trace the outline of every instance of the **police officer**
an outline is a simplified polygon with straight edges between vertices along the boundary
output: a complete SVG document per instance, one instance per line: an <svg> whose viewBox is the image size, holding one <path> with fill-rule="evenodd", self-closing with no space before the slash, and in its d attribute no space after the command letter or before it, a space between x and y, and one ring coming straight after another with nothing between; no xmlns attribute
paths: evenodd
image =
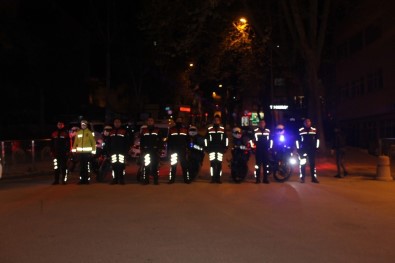
<svg viewBox="0 0 395 263"><path fill-rule="evenodd" d="M208 127L206 132L205 143L206 150L209 155L210 165L211 183L217 183L221 184L222 168L223 155L227 149L228 145L228 140L225 129L221 124L221 118L217 114L214 118L213 124Z"/></svg>
<svg viewBox="0 0 395 263"><path fill-rule="evenodd" d="M254 174L257 184L261 183L260 177L261 171L261 166L263 169L263 183L269 184L268 178L270 171L270 151L272 147L272 141L270 137L270 130L266 126L266 122L262 118L259 122L258 127L254 129L254 137L253 142L256 146L255 153L255 169Z"/></svg>
<svg viewBox="0 0 395 263"><path fill-rule="evenodd" d="M174 126L170 128L169 132L168 143L168 150L170 154L170 164L171 166L168 183L171 184L175 182L177 168L177 164L180 163L182 168L183 178L185 183L189 184L191 181L188 170L186 156L187 152L188 132L187 128L183 127L182 118L178 117L176 121Z"/></svg>
<svg viewBox="0 0 395 263"><path fill-rule="evenodd" d="M338 127L337 126L334 130L333 141L332 139L331 155L335 154L335 157L337 169L337 174L334 176L337 178L343 178L343 177L348 175L348 173L344 163L344 161L346 153L346 137L344 132ZM343 170L343 174L342 176L342 172Z"/></svg>
<svg viewBox="0 0 395 263"><path fill-rule="evenodd" d="M57 121L57 128L51 135L51 153L53 158L54 170L54 182L51 184L55 185L59 184L60 176L62 176L61 180L62 184L66 184L67 180L67 164L68 156L70 152L70 140L69 135L66 129L63 121Z"/></svg>
<svg viewBox="0 0 395 263"><path fill-rule="evenodd" d="M89 178L90 166L90 160L92 156L96 153L96 142L94 136L92 132L88 127L88 122L85 120L81 120L81 128L76 134L72 149L72 153L73 152L77 153L79 158L80 164L80 180L78 184L89 184L90 176Z"/></svg>
<svg viewBox="0 0 395 263"><path fill-rule="evenodd" d="M109 149L110 133L112 129L112 127L108 125L106 125L103 130L102 134L101 135L101 149L99 153L98 159L99 169L98 167L97 181L99 182L103 182L105 177L108 172L112 171L111 160L110 162L109 155Z"/></svg>
<svg viewBox="0 0 395 263"><path fill-rule="evenodd" d="M249 140L248 136L244 136L242 129L239 127L234 127L232 130L232 138L233 136L232 145L233 145L231 151L232 156L231 163L231 174L232 178L235 183L240 183L244 180L248 170L247 164L250 156L250 151L249 153L250 147Z"/></svg>
<svg viewBox="0 0 395 263"><path fill-rule="evenodd" d="M196 126L190 126L188 130L188 149L187 154L188 166L188 170L191 181L195 180L200 170L203 163L204 155L204 138L202 137L198 134L198 130Z"/></svg>
<svg viewBox="0 0 395 263"><path fill-rule="evenodd" d="M155 185L159 184L158 178L159 152L161 140L160 137L160 132L159 128L155 127L154 124L155 123L153 118L149 117L146 124L147 126L142 129L140 136L140 145L143 164L143 184L149 184L149 177L153 176Z"/></svg>
<svg viewBox="0 0 395 263"><path fill-rule="evenodd" d="M315 155L316 151L319 147L319 140L318 136L317 129L311 126L311 120L307 118L304 120L303 125L299 130L299 137L296 141L296 147L298 151L300 162L300 182L303 183L305 182L305 172L307 160L308 159L310 166L310 171L313 183L318 183L315 164Z"/></svg>
<svg viewBox="0 0 395 263"><path fill-rule="evenodd" d="M123 185L125 183L124 179L126 162L126 157L128 152L129 144L129 138L127 130L121 127L122 123L120 118L115 118L113 122L114 128L110 131L109 138L108 152L111 159L112 171L113 181L112 179L112 184L118 184L118 183Z"/></svg>

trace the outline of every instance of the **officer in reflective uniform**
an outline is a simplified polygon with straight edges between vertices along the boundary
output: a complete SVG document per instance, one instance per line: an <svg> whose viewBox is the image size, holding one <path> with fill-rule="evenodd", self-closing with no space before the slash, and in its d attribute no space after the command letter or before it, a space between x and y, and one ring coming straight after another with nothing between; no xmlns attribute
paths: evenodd
<svg viewBox="0 0 395 263"><path fill-rule="evenodd" d="M308 159L310 167L311 178L313 183L318 183L315 164L315 156L316 152L319 147L319 140L317 130L316 128L311 126L311 119L305 119L303 125L299 130L299 137L296 143L296 147L298 151L300 162L300 182L303 183L305 182L306 164Z"/></svg>
<svg viewBox="0 0 395 263"><path fill-rule="evenodd" d="M93 134L91 130L87 127L88 123L86 120L81 120L81 128L76 134L72 149L72 151L78 154L80 162L80 179L79 184L89 184L90 179L89 175L90 169L90 164L89 162L91 158L96 152L96 142Z"/></svg>
<svg viewBox="0 0 395 263"><path fill-rule="evenodd" d="M110 131L109 138L108 152L111 159L112 171L113 181L112 179L112 184L118 184L118 183L123 185L125 183L124 179L126 162L126 156L128 152L129 144L129 139L127 130L121 127L122 122L119 118L115 118L113 122L114 128Z"/></svg>
<svg viewBox="0 0 395 263"><path fill-rule="evenodd" d="M155 186L159 184L158 177L159 156L160 142L161 144L160 135L160 129L154 126L154 119L151 117L147 119L146 127L141 130L140 138L140 146L142 153L141 152L143 163L143 184L149 184L150 176L153 176Z"/></svg>
<svg viewBox="0 0 395 263"><path fill-rule="evenodd" d="M257 184L261 183L260 177L261 171L261 166L263 169L263 183L268 184L269 182L268 178L270 171L270 150L272 147L272 141L270 137L270 130L266 127L266 123L263 119L259 121L258 127L254 129L254 143L256 147L255 154L255 171L254 173Z"/></svg>
<svg viewBox="0 0 395 263"><path fill-rule="evenodd" d="M207 129L205 140L205 144L206 150L209 155L210 165L211 183L221 183L222 170L222 166L223 156L228 146L228 139L226 134L225 129L221 124L221 118L217 114L214 118L214 122Z"/></svg>
<svg viewBox="0 0 395 263"><path fill-rule="evenodd" d="M62 184L66 184L68 171L67 170L67 164L68 156L70 152L70 142L69 135L64 125L64 121L57 121L57 128L51 135L51 153L53 158L54 168L54 180L53 185L59 184L60 176L62 176L61 180Z"/></svg>
<svg viewBox="0 0 395 263"><path fill-rule="evenodd" d="M181 165L184 182L188 184L192 181L189 175L187 164L187 152L188 132L187 128L183 127L182 118L178 117L176 121L174 126L170 128L168 140L168 150L170 154L170 165L171 165L168 184L171 184L175 182L177 167L178 163L182 164Z"/></svg>

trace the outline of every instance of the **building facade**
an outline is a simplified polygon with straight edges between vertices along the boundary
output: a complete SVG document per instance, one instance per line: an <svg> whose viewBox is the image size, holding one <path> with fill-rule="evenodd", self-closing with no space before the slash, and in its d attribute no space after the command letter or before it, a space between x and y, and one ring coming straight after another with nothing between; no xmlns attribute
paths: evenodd
<svg viewBox="0 0 395 263"><path fill-rule="evenodd" d="M338 26L335 31L336 62L335 67L335 85L332 89L330 94L334 116L338 124L345 129L348 135L348 144L368 149L371 154L381 154L381 148L380 143L383 138L395 138L395 132L395 17L393 13L395 6L395 1L384 1L364 0L359 2L355 9Z"/></svg>

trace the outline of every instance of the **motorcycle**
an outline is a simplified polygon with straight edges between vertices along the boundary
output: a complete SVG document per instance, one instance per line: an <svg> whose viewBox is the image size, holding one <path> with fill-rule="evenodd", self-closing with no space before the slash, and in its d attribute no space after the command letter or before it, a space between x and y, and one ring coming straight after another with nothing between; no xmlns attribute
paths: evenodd
<svg viewBox="0 0 395 263"><path fill-rule="evenodd" d="M288 180L291 176L294 170L294 167L297 166L298 158L297 153L291 147L286 144L286 139L284 135L281 135L274 139L274 146L272 149L272 153L270 163L272 168L272 172L274 179L278 182L284 182Z"/></svg>
<svg viewBox="0 0 395 263"><path fill-rule="evenodd" d="M235 145L232 149L232 158L230 161L231 176L234 182L236 183L240 183L245 180L246 177L248 173L248 162L250 157L251 147L243 145Z"/></svg>

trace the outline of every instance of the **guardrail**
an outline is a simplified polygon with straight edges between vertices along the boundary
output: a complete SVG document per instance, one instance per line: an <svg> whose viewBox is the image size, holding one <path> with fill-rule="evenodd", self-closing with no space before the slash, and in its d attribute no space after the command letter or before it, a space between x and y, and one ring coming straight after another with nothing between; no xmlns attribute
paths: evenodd
<svg viewBox="0 0 395 263"><path fill-rule="evenodd" d="M0 177L14 177L24 175L33 175L37 174L48 173L53 170L52 161L50 150L50 139L39 139L35 140L14 140L0 141L1 158L0 161L2 168L2 174L0 171Z"/></svg>

